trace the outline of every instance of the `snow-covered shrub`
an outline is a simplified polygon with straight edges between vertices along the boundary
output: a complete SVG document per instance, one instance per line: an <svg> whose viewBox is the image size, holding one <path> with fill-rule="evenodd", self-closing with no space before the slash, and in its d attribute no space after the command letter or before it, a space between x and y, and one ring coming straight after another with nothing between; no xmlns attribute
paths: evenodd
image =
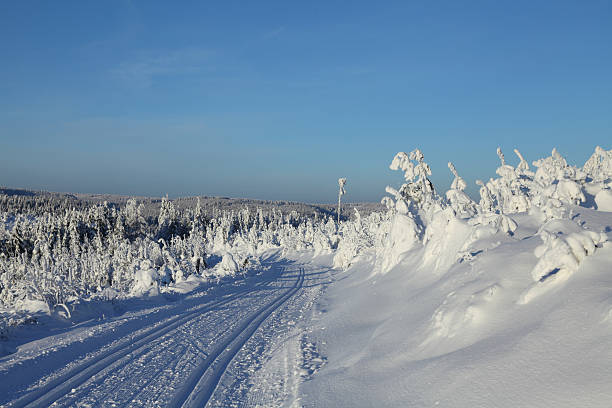
<svg viewBox="0 0 612 408"><path fill-rule="evenodd" d="M449 161L448 166L454 177L451 187L446 193L446 197L455 213L459 218L469 218L475 215L477 211L477 205L464 191L467 185L463 178L460 177L453 164Z"/></svg>
<svg viewBox="0 0 612 408"><path fill-rule="evenodd" d="M565 202L576 205L579 205L580 203L585 201L585 197L580 186L575 181L567 179L563 179L558 181L553 197Z"/></svg>
<svg viewBox="0 0 612 408"><path fill-rule="evenodd" d="M485 184L480 180L476 180L476 184L480 186L479 192L480 196L479 207L479 211L482 213L492 213L494 210L494 198L486 184Z"/></svg>
<svg viewBox="0 0 612 408"><path fill-rule="evenodd" d="M565 159L559 153L555 147L552 151L551 156L534 161L533 165L538 168L535 174L535 180L544 186L553 184L553 181L568 178L573 178L576 172L575 168L570 167Z"/></svg>
<svg viewBox="0 0 612 408"><path fill-rule="evenodd" d="M223 256L222 260L217 269L217 273L222 276L236 274L240 269L238 264L231 253L227 252Z"/></svg>
<svg viewBox="0 0 612 408"><path fill-rule="evenodd" d="M543 230L539 234L544 243L535 249L535 255L540 259L531 272L532 277L536 281L542 282L552 276L561 277L566 277L577 270L580 262L587 256L592 255L599 246L608 240L606 234L587 230L572 233L565 235L559 235Z"/></svg>
<svg viewBox="0 0 612 408"><path fill-rule="evenodd" d="M389 229L381 248L378 252L378 260L375 268L377 273L386 273L401 261L404 254L421 241L424 227L421 215L430 210L435 206L437 199L433 185L428 178L431 173L430 166L424 161L424 157L420 149L416 149L409 154L402 152L397 153L389 167L393 170L403 170L405 182L398 190L387 185L386 190L392 197L383 197L382 202L388 208Z"/></svg>
<svg viewBox="0 0 612 408"><path fill-rule="evenodd" d="M405 182L398 190L388 186L386 190L391 196L382 199L388 211L389 227L383 244L377 250L377 270L385 272L400 262L406 252L419 246L424 247L423 258L425 264L434 265L434 270L443 270L464 256L469 245L485 235L504 234L512 236L519 227L512 214L527 213L536 221L543 224L556 219L566 219L573 214L572 206L587 205L589 199L600 210L612 210L611 176L610 167L612 153L598 148L582 169L571 165L553 148L551 156L532 162L537 169L535 173L531 171L528 163L518 150L513 149L520 162L514 167L507 163L502 151L498 147L497 152L501 163L496 172L498 177L490 179L487 183L477 180L480 190L480 201L477 205L463 191L466 185L453 164L448 163L454 179L444 200L437 196L428 176L432 173L424 161L422 153L417 149L409 155L401 152L396 155L391 165L391 169L404 171ZM569 237L570 242L579 238Z"/></svg>
<svg viewBox="0 0 612 408"><path fill-rule="evenodd" d="M371 213L367 218L362 218L357 209L355 209L355 217L353 221L344 222L341 226L340 231L341 238L333 260L333 266L345 269L349 267L354 260L358 256L368 249L373 248L379 245L380 239L379 231L382 224L387 222L383 219L384 215L379 213Z"/></svg>
<svg viewBox="0 0 612 408"><path fill-rule="evenodd" d="M514 213L527 211L531 205L528 193L530 186L530 173L528 167L522 156L518 150L514 150L521 161L519 165L520 169L516 169L506 163L505 157L499 147L497 153L501 162L501 166L497 168L496 172L500 177L496 179L490 179L486 186L486 192L481 187L481 202L482 200L482 194L490 194L492 199L490 204L485 198L483 203L487 210L491 209L499 213Z"/></svg>
<svg viewBox="0 0 612 408"><path fill-rule="evenodd" d="M404 178L406 181L397 191L391 187L387 187L387 192L396 198L396 206L403 207L407 202L412 203L419 208L426 209L436 201L436 195L434 187L428 177L431 173L430 166L424 161L424 157L422 153L419 149L415 149L409 155L404 152L397 153L389 167L392 170L400 170L404 172ZM398 211L405 212L399 208Z"/></svg>
<svg viewBox="0 0 612 408"><path fill-rule="evenodd" d="M140 264L140 267L136 270L134 278L134 285L131 291L131 294L136 295L140 295L144 294L155 295L159 293L159 283L160 277L158 271L153 266L151 262L147 260L143 260Z"/></svg>
<svg viewBox="0 0 612 408"><path fill-rule="evenodd" d="M404 177L407 182L397 190L389 186L386 191L394 197L383 197L383 203L387 205L390 222L386 238L377 254L376 271L384 274L401 262L407 252L419 246L425 245L424 264L434 264L437 270L454 262L469 235L471 227L459 219L469 219L477 213L479 209L472 199L463 192L466 186L465 182L459 175L452 163L447 164L454 176L451 188L446 194L446 201L439 197L427 176L431 175L431 171L419 149L415 149L410 155L401 152L396 155L390 167L391 169L404 171ZM487 187L483 185L481 191L484 195L483 203L489 212L492 208L492 200ZM441 257L442 251L451 253L446 257Z"/></svg>
<svg viewBox="0 0 612 408"><path fill-rule="evenodd" d="M612 178L612 150L606 151L598 145L593 154L583 166L583 170L593 182L602 182Z"/></svg>
<svg viewBox="0 0 612 408"><path fill-rule="evenodd" d="M506 215L502 214L489 213L487 214L480 214L468 220L468 224L475 226L492 226L492 234L499 232L506 233L504 234L512 235L518 226L516 222L510 217Z"/></svg>

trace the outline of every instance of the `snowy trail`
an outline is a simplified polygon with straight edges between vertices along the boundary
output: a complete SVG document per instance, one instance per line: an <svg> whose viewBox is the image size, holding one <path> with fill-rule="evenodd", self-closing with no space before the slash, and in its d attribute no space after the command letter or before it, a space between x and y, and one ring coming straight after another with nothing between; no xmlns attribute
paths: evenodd
<svg viewBox="0 0 612 408"><path fill-rule="evenodd" d="M172 405L176 406L197 407L204 406L209 400L227 367L236 354L259 327L264 320L274 311L280 307L283 303L300 289L304 280L304 269L301 268L297 279L293 287L268 305L264 306L249 318L248 318L228 336L226 340L216 346L212 353L206 358L187 383L185 390L187 391L191 390L187 398L179 394ZM195 385L194 381L199 376L199 379Z"/></svg>
<svg viewBox="0 0 612 408"><path fill-rule="evenodd" d="M15 401L15 406L26 405L32 403L36 406L48 405L80 385L101 371L115 365L124 357L128 355L132 358L144 352L151 341L160 339L180 326L184 325L198 315L212 311L214 307L220 307L235 300L241 294L234 294L228 298L211 302L182 317L173 318L132 338L132 342L115 347L91 359L86 361L51 381L43 387Z"/></svg>
<svg viewBox="0 0 612 408"><path fill-rule="evenodd" d="M221 399L224 405L245 405L249 388L264 389L271 384L258 384L254 373L261 369L272 350L283 349L281 343L295 333L295 321L302 319L329 276L310 268L307 272L303 267L286 263L277 265L275 270L248 279L240 285L233 285L223 293L209 299L196 293L164 313L155 308L138 313L146 318L123 318L124 324L120 339L112 338L112 332L105 338L85 343L90 350L83 354L83 341L73 338L78 335L70 331L41 341L51 343L65 343L56 351L58 358L49 361L49 353L41 352L39 356L20 357L21 350L0 360L0 400L0 404L12 407L71 406L149 406L193 407L216 406ZM24 379L18 380L15 372L31 374ZM293 360L298 361L301 353L296 349ZM73 360L63 364L72 352ZM200 302L194 306L194 298ZM154 318L148 314L161 316Z"/></svg>

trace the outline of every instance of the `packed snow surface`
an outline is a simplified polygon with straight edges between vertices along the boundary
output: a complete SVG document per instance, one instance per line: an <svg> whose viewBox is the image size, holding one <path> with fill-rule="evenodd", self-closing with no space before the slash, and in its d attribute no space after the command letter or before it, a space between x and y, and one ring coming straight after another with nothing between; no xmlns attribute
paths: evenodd
<svg viewBox="0 0 612 408"><path fill-rule="evenodd" d="M48 327L33 333L25 328L20 334L29 340L16 345L16 350L0 359L0 404L8 406L189 406L277 406L287 401L298 400L297 387L307 373L312 373L318 362L303 359L305 354L315 355L314 345L304 342L313 302L332 278L331 271L318 265L318 258L308 257L308 265L298 258L292 260L272 254L264 261L271 269L234 282L206 289L202 285L189 293L166 297L149 297L142 301L126 300L105 308L106 314L66 327ZM279 352L286 358L282 371L261 368ZM144 278L139 284L149 283L150 274L143 274ZM89 311L89 316L96 316L96 311Z"/></svg>

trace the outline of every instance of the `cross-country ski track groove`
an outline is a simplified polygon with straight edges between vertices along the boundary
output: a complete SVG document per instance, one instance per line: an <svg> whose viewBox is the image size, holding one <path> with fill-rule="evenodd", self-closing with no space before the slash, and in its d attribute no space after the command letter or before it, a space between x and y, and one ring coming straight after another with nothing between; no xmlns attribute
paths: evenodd
<svg viewBox="0 0 612 408"><path fill-rule="evenodd" d="M124 341L79 362L63 372L59 370L37 388L31 389L19 398L6 405L13 407L75 406L115 406L109 402L126 393L130 397L117 405L146 405L146 401L160 401L148 394L160 391L154 387L149 387L150 383L159 381L157 377L162 374L174 375L180 371L184 376L177 387L167 390L170 399L162 402L162 406L181 407L204 407L214 393L228 366L247 342L269 316L282 307L284 303L302 288L305 277L304 269L288 271L281 268L281 272L274 278L268 278L219 298L186 309L184 313L164 320L141 330L128 341ZM214 327L221 328L230 327L225 332L219 331L208 344L199 338L199 324L208 316L214 316L216 312L231 313L233 308L237 314L248 312L236 319L215 316ZM196 350L196 357L183 365L184 354L189 350ZM175 360L168 361L159 356L158 350L171 354ZM172 348L164 346L178 337L180 342ZM75 399L82 397L89 399L90 403L81 403ZM289 287L286 282L291 278L295 278L293 285ZM260 303L248 303L244 306L240 302L256 302L260 299ZM107 386L106 379L115 381ZM298 272L296 276L286 272ZM255 292L263 293L256 297ZM145 402L140 403L142 395Z"/></svg>
<svg viewBox="0 0 612 408"><path fill-rule="evenodd" d="M304 271L301 267L299 275L294 286L268 305L263 307L246 320L223 342L216 347L213 351L202 363L189 379L184 390L190 392L186 395L182 393L177 395L172 406L195 407L204 407L214 392L218 383L230 362L242 347L268 316L282 305L302 287L304 279Z"/></svg>

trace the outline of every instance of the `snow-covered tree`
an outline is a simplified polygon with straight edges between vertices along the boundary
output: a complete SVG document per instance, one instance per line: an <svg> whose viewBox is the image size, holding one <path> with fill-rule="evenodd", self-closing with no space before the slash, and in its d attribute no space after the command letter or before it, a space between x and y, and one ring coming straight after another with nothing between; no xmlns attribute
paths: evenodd
<svg viewBox="0 0 612 408"><path fill-rule="evenodd" d="M461 178L453 164L449 161L448 166L451 172L454 176L454 179L451 185L451 189L446 193L446 197L455 213L458 217L465 218L469 218L475 215L477 211L477 206L473 201L464 191L467 185L463 178Z"/></svg>
<svg viewBox="0 0 612 408"><path fill-rule="evenodd" d="M346 178L339 178L338 181L339 186L338 201L338 217L337 221L339 225L340 222L341 210L341 200L342 196L346 193L344 186L346 185Z"/></svg>

